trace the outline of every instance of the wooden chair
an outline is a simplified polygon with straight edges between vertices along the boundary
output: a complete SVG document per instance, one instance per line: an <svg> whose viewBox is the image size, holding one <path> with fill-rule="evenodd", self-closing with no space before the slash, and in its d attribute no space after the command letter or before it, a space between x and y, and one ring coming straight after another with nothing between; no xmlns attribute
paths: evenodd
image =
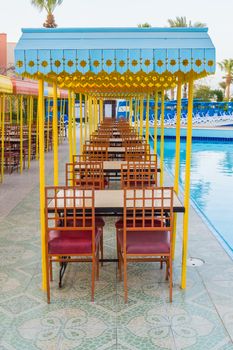
<svg viewBox="0 0 233 350"><path fill-rule="evenodd" d="M139 188L152 187L157 186L157 160L147 160L149 161L127 162L126 164L122 164L121 167L121 188Z"/></svg>
<svg viewBox="0 0 233 350"><path fill-rule="evenodd" d="M66 186L71 186L82 189L90 189L99 190L104 189L105 185L105 180L103 172L103 162L92 162L78 161L80 162L68 163L66 165ZM104 251L103 246L103 229L105 225L105 222L102 217L95 217L95 224L96 228L100 231L100 242L101 262L101 266L103 266Z"/></svg>
<svg viewBox="0 0 233 350"><path fill-rule="evenodd" d="M144 161L148 160L150 153L150 148L149 144L143 144L141 145L135 146L130 146L126 147L125 154L125 160L128 161Z"/></svg>
<svg viewBox="0 0 233 350"><path fill-rule="evenodd" d="M104 183L103 162L99 161L79 161L72 163L66 163L66 186L70 185L73 186L85 188L104 189L105 186Z"/></svg>
<svg viewBox="0 0 233 350"><path fill-rule="evenodd" d="M58 186L56 187L46 187L45 192L45 212L46 266L47 288L47 302L50 303L50 282L52 279L52 263L58 263L63 264L74 262L92 262L92 275L91 300L94 301L95 277L99 278L99 254L100 232L95 226L94 190L84 190L73 187Z"/></svg>
<svg viewBox="0 0 233 350"><path fill-rule="evenodd" d="M97 146L85 144L83 147L83 156L85 160L94 161L103 161L108 160L108 146L106 145Z"/></svg>
<svg viewBox="0 0 233 350"><path fill-rule="evenodd" d="M123 230L119 231L117 235L117 249L119 261L120 280L122 277L122 264L124 272L124 291L125 303L128 298L127 275L127 266L128 262L166 262L166 279L170 278L169 285L170 289L169 293L170 301L172 301L172 256L171 249L173 226L173 188L169 187L159 187L157 188L135 189L124 189L124 223Z"/></svg>

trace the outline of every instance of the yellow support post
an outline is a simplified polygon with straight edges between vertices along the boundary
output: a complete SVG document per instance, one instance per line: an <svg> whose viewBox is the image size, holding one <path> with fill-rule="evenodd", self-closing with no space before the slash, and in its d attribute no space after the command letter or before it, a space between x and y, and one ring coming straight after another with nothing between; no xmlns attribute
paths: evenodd
<svg viewBox="0 0 233 350"><path fill-rule="evenodd" d="M5 137L5 95L3 95L0 102L0 106L1 124L2 131L1 148L1 182L3 182L4 176L4 155Z"/></svg>
<svg viewBox="0 0 233 350"><path fill-rule="evenodd" d="M10 125L12 125L12 96L9 96L9 107L10 121Z"/></svg>
<svg viewBox="0 0 233 350"><path fill-rule="evenodd" d="M80 118L80 154L82 154L82 150L83 134L83 125L82 121L83 117L82 102L82 95L83 94L79 93L79 106L80 114L79 112Z"/></svg>
<svg viewBox="0 0 233 350"><path fill-rule="evenodd" d="M84 113L85 123L84 132L84 136L83 145L87 139L87 129L88 125L87 122L88 124L87 115L87 96L85 93L84 98Z"/></svg>
<svg viewBox="0 0 233 350"><path fill-rule="evenodd" d="M100 111L100 123L104 122L103 121L103 99L100 99L99 105Z"/></svg>
<svg viewBox="0 0 233 350"><path fill-rule="evenodd" d="M161 168L160 177L160 186L163 186L164 182L164 121L165 107L164 90L162 90L161 93L161 107L160 126L160 131L161 129L160 136L160 170Z"/></svg>
<svg viewBox="0 0 233 350"><path fill-rule="evenodd" d="M29 105L29 116L28 133L28 169L30 169L31 153L31 131L33 116L33 103L34 101L32 96L30 96Z"/></svg>
<svg viewBox="0 0 233 350"><path fill-rule="evenodd" d="M94 126L95 124L94 129L94 131L96 131L98 127L98 113L97 104L97 100L95 97L93 101L94 101Z"/></svg>
<svg viewBox="0 0 233 350"><path fill-rule="evenodd" d="M148 92L147 97L146 113L146 131L145 133L146 143L150 144L149 143L149 107L150 99L150 95Z"/></svg>
<svg viewBox="0 0 233 350"><path fill-rule="evenodd" d="M2 97L0 94L0 126L2 126Z"/></svg>
<svg viewBox="0 0 233 350"><path fill-rule="evenodd" d="M58 110L57 91L57 84L55 83L53 83L53 118L52 122L53 132L53 143L54 163L54 186L58 186L59 181L58 158Z"/></svg>
<svg viewBox="0 0 233 350"><path fill-rule="evenodd" d="M144 104L144 98L145 97L141 96L140 101L140 137L144 136L143 135L143 120Z"/></svg>
<svg viewBox="0 0 233 350"><path fill-rule="evenodd" d="M188 99L188 109L187 124L186 147L186 153L185 176L184 199L184 204L185 210L183 222L183 239L182 262L182 267L181 286L182 290L186 288L186 280L187 260L188 238L188 231L189 211L190 189L190 183L191 163L192 141L192 125L193 103L193 81L191 77L189 82Z"/></svg>
<svg viewBox="0 0 233 350"><path fill-rule="evenodd" d="M46 150L48 153L49 149L49 144L50 128L50 97L48 100L47 107L48 105L47 112L47 125L45 126L47 126L46 130L47 128L47 132L46 137L47 135L46 144Z"/></svg>
<svg viewBox="0 0 233 350"><path fill-rule="evenodd" d="M90 134L91 136L93 130L92 129L92 100L90 96L88 98L88 110L89 126L89 137L90 139Z"/></svg>
<svg viewBox="0 0 233 350"><path fill-rule="evenodd" d="M156 90L154 98L154 105L155 103L154 108L154 154L156 158L157 152L157 130L158 114L158 93Z"/></svg>
<svg viewBox="0 0 233 350"><path fill-rule="evenodd" d="M176 124L176 140L175 161L175 166L174 185L174 189L177 195L178 195L179 191L179 178L180 158L180 137L181 117L181 104L182 84L179 80L177 88L177 103ZM177 213L175 213L174 216L173 230L172 241L172 256L174 260L175 254L176 235L177 227Z"/></svg>
<svg viewBox="0 0 233 350"><path fill-rule="evenodd" d="M46 260L46 250L45 227L45 176L44 153L44 81L41 79L39 79L39 83L38 108L39 113L38 117L39 123L39 155L40 177L40 212L41 234L41 239L42 259L42 289L45 290L47 286Z"/></svg>
<svg viewBox="0 0 233 350"><path fill-rule="evenodd" d="M71 164L73 160L73 149L72 132L72 101L71 92L69 89L68 94L68 131L69 149L69 160Z"/></svg>
<svg viewBox="0 0 233 350"><path fill-rule="evenodd" d="M16 107L17 105L16 115L16 122L18 126L19 124L19 109L20 111L19 104L19 98L17 95L16 100L17 102Z"/></svg>
<svg viewBox="0 0 233 350"><path fill-rule="evenodd" d="M27 113L26 120L26 124L29 125L29 121L30 107L30 96L27 96L26 100L27 106Z"/></svg>
<svg viewBox="0 0 233 350"><path fill-rule="evenodd" d="M132 114L133 116L132 110L133 112L132 103L132 97L130 97L129 104L129 123L131 127L132 125Z"/></svg>
<svg viewBox="0 0 233 350"><path fill-rule="evenodd" d="M73 114L72 112L73 119L72 117L73 123L73 155L76 155L77 154L76 145L76 121L75 100L76 96L74 92L72 95L72 110Z"/></svg>
<svg viewBox="0 0 233 350"><path fill-rule="evenodd" d="M20 99L20 173L24 172L23 171L23 97L21 94Z"/></svg>
<svg viewBox="0 0 233 350"><path fill-rule="evenodd" d="M60 116L59 121L59 131L58 140L59 144L62 143L62 99L60 99L59 112Z"/></svg>
<svg viewBox="0 0 233 350"><path fill-rule="evenodd" d="M36 160L40 159L39 158L39 99L37 99L37 108L36 123Z"/></svg>

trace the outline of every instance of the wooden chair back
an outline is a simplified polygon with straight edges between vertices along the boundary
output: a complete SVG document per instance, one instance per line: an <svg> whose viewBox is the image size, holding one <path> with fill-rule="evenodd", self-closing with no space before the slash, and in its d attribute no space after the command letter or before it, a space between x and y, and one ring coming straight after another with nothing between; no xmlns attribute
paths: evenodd
<svg viewBox="0 0 233 350"><path fill-rule="evenodd" d="M49 231L65 231L69 230L82 231L88 231L92 230L92 242L95 242L95 219L94 196L94 189L78 189L74 187L60 186L49 186L45 188L45 220L46 234L47 240Z"/></svg>
<svg viewBox="0 0 233 350"><path fill-rule="evenodd" d="M121 188L140 188L153 187L157 186L157 160L152 160L154 161L148 161L130 162L121 165Z"/></svg>
<svg viewBox="0 0 233 350"><path fill-rule="evenodd" d="M170 231L172 234L173 226L173 187L158 187L156 188L134 189L124 189L124 236L126 240L127 231Z"/></svg>
<svg viewBox="0 0 233 350"><path fill-rule="evenodd" d="M89 161L80 161L72 163L66 163L66 186L70 186L69 185L81 188L88 189L88 188L99 189L99 190L104 189L104 181L103 162L99 161L97 162L93 161L87 162Z"/></svg>

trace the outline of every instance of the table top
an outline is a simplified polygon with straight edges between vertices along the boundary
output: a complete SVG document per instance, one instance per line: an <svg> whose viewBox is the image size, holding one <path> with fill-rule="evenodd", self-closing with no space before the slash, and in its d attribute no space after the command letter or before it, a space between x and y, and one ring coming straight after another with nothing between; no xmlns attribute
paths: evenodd
<svg viewBox="0 0 233 350"><path fill-rule="evenodd" d="M122 160L117 161L113 161L107 160L109 161L103 161L103 169L105 170L112 171L110 170L115 171L120 171L121 169L121 165L126 164L129 162L127 161L120 161ZM157 171L160 171L160 168L157 168ZM133 162L136 163L141 163L139 162ZM152 167L153 169L153 164Z"/></svg>
<svg viewBox="0 0 233 350"><path fill-rule="evenodd" d="M94 190L95 196L95 208L104 210L105 209L123 209L124 203L124 192L122 189L112 190ZM173 212L184 212L184 207L182 203L175 193L173 191ZM72 196L73 190L67 189L65 193L66 197L66 208L73 208L74 201L73 197ZM58 193L57 208L62 210L64 206L64 198L60 198L64 196L64 190L60 190ZM153 201L155 209L161 207L161 200L155 199ZM49 209L52 210L54 209L54 199L49 204ZM80 199L76 199L75 207L76 205L77 209L80 205ZM91 204L91 199L85 199L88 208ZM141 199L137 202L137 207L140 208ZM90 197L91 192L90 190L85 190ZM148 206L151 206L152 199L148 201ZM137 189L138 194L144 190ZM166 206L166 197L164 200L164 206ZM134 192L132 189L132 196ZM166 196L166 189L164 193ZM167 190L168 194L171 192ZM69 199L69 195L72 198ZM74 191L78 191L78 189Z"/></svg>

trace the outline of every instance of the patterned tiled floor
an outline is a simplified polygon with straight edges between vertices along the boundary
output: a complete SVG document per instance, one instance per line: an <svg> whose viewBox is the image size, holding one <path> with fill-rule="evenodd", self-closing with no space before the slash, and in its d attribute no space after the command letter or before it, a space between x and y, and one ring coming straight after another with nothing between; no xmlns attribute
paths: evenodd
<svg viewBox="0 0 233 350"><path fill-rule="evenodd" d="M182 215L178 226L177 249L174 267L174 293L172 305L168 300L168 285L164 279L164 271L156 264L130 264L128 269L129 285L129 302L125 306L123 298L123 284L117 279L117 267L115 263L107 263L100 269L100 279L96 284L95 303L90 303L90 265L86 264L69 266L64 277L64 285L62 289L58 289L57 276L59 270L55 269L55 278L52 284L52 303L47 305L45 296L41 289L38 178L38 166L34 161L29 182L29 173L7 177L0 190L0 350L96 350L148 350L152 349L229 350L233 348L233 263L194 210L191 209L189 251L190 256L199 257L205 260L205 264L198 268L188 267L187 291L180 290L181 256L181 231ZM114 220L107 217L104 235L105 256L116 257ZM68 155L68 148L66 143L60 147L60 180L63 178L65 161ZM47 184L52 182L52 153L47 155ZM7 200L7 193L15 198Z"/></svg>

